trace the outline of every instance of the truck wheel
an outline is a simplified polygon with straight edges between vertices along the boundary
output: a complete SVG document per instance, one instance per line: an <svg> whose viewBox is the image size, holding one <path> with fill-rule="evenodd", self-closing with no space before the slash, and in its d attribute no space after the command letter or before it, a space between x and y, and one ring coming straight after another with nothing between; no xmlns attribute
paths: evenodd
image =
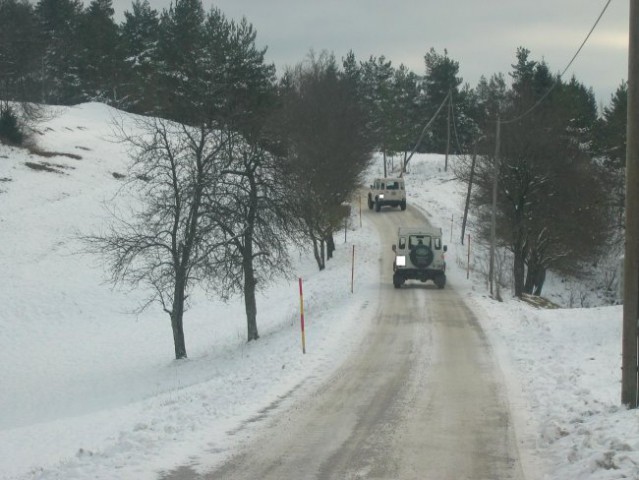
<svg viewBox="0 0 639 480"><path fill-rule="evenodd" d="M378 212L380 211L381 207L380 201L377 198L375 201L375 211Z"/></svg>
<svg viewBox="0 0 639 480"><path fill-rule="evenodd" d="M406 202L407 201L403 200L400 205L400 207L402 211L406 210Z"/></svg>
<svg viewBox="0 0 639 480"><path fill-rule="evenodd" d="M367 201L368 207L371 211L372 210L374 205L370 195L369 194Z"/></svg>
<svg viewBox="0 0 639 480"><path fill-rule="evenodd" d="M446 283L446 279L445 274L439 274L434 278L434 282L439 289L443 289L444 288Z"/></svg>
<svg viewBox="0 0 639 480"><path fill-rule="evenodd" d="M403 283L403 279L402 279L401 275L395 274L393 276L393 284L396 289L400 288Z"/></svg>

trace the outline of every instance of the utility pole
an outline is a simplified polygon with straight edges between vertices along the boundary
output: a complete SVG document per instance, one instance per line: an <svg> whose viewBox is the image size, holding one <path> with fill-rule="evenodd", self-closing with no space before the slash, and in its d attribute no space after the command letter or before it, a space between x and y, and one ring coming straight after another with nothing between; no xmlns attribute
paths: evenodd
<svg viewBox="0 0 639 480"><path fill-rule="evenodd" d="M449 94L448 95L449 99L447 113L448 111L447 120L447 142L445 156L445 166L444 171L447 172L448 164L448 159L450 147L450 127L451 121L452 99L452 91L449 90Z"/></svg>
<svg viewBox="0 0 639 480"><path fill-rule="evenodd" d="M499 165L500 139L500 125L501 123L498 115L496 125L496 142L494 163L492 201L491 226L490 264L489 267L490 294L493 295L493 288L495 264L496 232L496 220L497 200Z"/></svg>
<svg viewBox="0 0 639 480"><path fill-rule="evenodd" d="M476 138L474 142L472 158L470 174L469 179L466 199L463 218L461 230L461 244L464 245L464 238L467 219L470 203L472 189L472 185L474 180L474 176L476 161L477 151L477 147L478 139Z"/></svg>
<svg viewBox="0 0 639 480"><path fill-rule="evenodd" d="M386 150L384 145L383 154L383 166L384 178L388 177L387 176L387 167Z"/></svg>
<svg viewBox="0 0 639 480"><path fill-rule="evenodd" d="M629 29L628 89L627 110L626 188L625 214L624 298L623 315L622 362L622 385L621 402L629 408L638 408L638 349L639 291L639 63L637 57L639 53L639 0L630 0Z"/></svg>

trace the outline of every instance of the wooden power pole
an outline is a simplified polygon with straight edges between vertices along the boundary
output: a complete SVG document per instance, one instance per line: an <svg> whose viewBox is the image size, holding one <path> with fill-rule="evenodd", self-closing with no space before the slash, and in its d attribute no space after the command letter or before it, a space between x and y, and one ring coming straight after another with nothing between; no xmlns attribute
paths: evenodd
<svg viewBox="0 0 639 480"><path fill-rule="evenodd" d="M498 115L496 125L496 138L495 155L493 169L492 211L491 216L491 234L490 257L489 274L490 290L490 294L492 297L494 293L493 286L495 279L495 261L496 239L496 218L497 202L498 186L500 145L500 129L501 123Z"/></svg>
<svg viewBox="0 0 639 480"><path fill-rule="evenodd" d="M448 106L447 113L448 111L447 118L447 141L445 155L445 166L444 171L447 172L448 166L448 161L450 146L450 140L451 134L450 129L451 121L452 99L452 92L453 91L449 90L448 98L449 98Z"/></svg>
<svg viewBox="0 0 639 480"><path fill-rule="evenodd" d="M628 81L627 119L626 182L625 221L624 289L622 355L622 385L621 402L629 408L636 408L638 404L638 350L639 290L639 58L639 0L630 0Z"/></svg>

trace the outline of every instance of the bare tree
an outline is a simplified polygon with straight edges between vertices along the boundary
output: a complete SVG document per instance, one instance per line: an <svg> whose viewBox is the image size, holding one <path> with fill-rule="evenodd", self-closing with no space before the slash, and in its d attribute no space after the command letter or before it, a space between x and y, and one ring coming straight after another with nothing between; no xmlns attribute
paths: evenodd
<svg viewBox="0 0 639 480"><path fill-rule="evenodd" d="M278 174L276 157L257 143L249 142L239 134L226 131L224 158L218 189L206 197L206 214L209 222L219 229L224 239L224 248L215 252L216 261L212 263L215 269L209 276L212 282L221 286L222 296L228 297L232 292L243 292L247 323L247 341L258 340L256 293L259 285L266 285L274 276L285 274L289 266L285 222L289 212L284 209L282 189L286 187Z"/></svg>
<svg viewBox="0 0 639 480"><path fill-rule="evenodd" d="M332 55L324 52L318 59L311 54L308 65L300 64L293 70L288 72L282 90L283 103L282 138L290 197L290 210L300 222L299 229L303 236L312 242L314 255L320 270L325 268L327 244L331 253L333 232L343 225L345 211L341 204L348 202L363 180L362 176L371 159L372 144L365 130L365 114L358 102L354 91L339 70Z"/></svg>
<svg viewBox="0 0 639 480"><path fill-rule="evenodd" d="M125 218L121 215L115 216L106 234L85 237L90 249L105 255L110 264L110 273L114 283L125 283L135 286L145 284L153 290L145 305L157 300L171 319L176 359L187 358L183 327L183 317L189 290L200 276L210 270L215 251L233 238L222 237L216 224L203 214L205 199L215 196L219 173L219 159L225 144L219 133L206 127L195 128L159 119L143 119L137 125L143 133L139 135L131 134L122 123L119 128L120 136L131 148L132 164L128 173L129 180L124 190L138 196L138 208Z"/></svg>

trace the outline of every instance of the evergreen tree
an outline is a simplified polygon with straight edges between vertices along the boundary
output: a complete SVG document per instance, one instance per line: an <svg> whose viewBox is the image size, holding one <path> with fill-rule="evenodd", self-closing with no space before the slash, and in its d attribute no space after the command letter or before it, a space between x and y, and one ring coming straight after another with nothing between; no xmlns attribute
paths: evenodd
<svg viewBox="0 0 639 480"><path fill-rule="evenodd" d="M604 165L610 169L621 170L625 169L626 157L627 104L628 90L627 82L623 81L611 97L609 106L603 109L602 117L598 123L595 147L598 154L602 156Z"/></svg>
<svg viewBox="0 0 639 480"><path fill-rule="evenodd" d="M626 82L622 82L615 92L611 97L610 105L603 109L602 116L597 123L594 149L601 160L604 171L603 177L606 182L607 188L610 193L610 206L619 231L622 231L623 219L623 214L625 207L625 178L626 156L627 114L627 102L628 90Z"/></svg>
<svg viewBox="0 0 639 480"><path fill-rule="evenodd" d="M148 0L134 0L131 11L124 12L125 20L121 27L121 33L123 48L123 56L126 67L123 81L121 97L119 103L126 109L138 113L149 114L155 110L158 102L158 87L157 83L159 67L158 63L160 56L158 52L159 20L158 12L152 9Z"/></svg>
<svg viewBox="0 0 639 480"><path fill-rule="evenodd" d="M362 100L366 110L368 121L367 130L377 146L377 149L383 153L384 171L384 176L388 176L387 161L387 156L396 153L397 143L394 138L395 122L395 95L396 91L394 86L395 72L391 61L387 61L384 56L376 57L371 56L368 61L361 63L361 84Z"/></svg>
<svg viewBox="0 0 639 480"><path fill-rule="evenodd" d="M205 19L203 55L200 61L202 82L195 82L195 92L201 102L200 110L193 113L191 118L220 131L228 147L224 151L220 195L207 203L207 210L214 224L218 225L229 241L217 264L221 266L210 276L227 292L241 292L244 298L248 341L258 340L256 293L260 287L268 285L268 280L285 270L287 263L285 236L281 226L283 219L290 213L282 208L282 178L275 173L277 158L268 148L273 144L269 131L268 118L272 115L275 99L274 66L264 63L265 50L255 46L256 32L244 18L238 23L227 20L219 9L212 8Z"/></svg>
<svg viewBox="0 0 639 480"><path fill-rule="evenodd" d="M205 25L205 51L203 59L203 66L206 82L202 84L203 91L199 95L206 100L209 110L209 114L221 127L241 132L248 136L253 136L263 127L266 117L272 110L275 97L275 65L265 63L266 48L257 48L256 43L256 32L251 24L244 18L240 22L228 21L219 9L213 8L207 15Z"/></svg>
<svg viewBox="0 0 639 480"><path fill-rule="evenodd" d="M593 98L575 84L564 86L559 78L552 76L544 62L531 61L527 50L519 48L512 74L513 86L504 99L496 102L501 108L500 159L498 177L497 231L502 243L513 252L513 275L516 297L526 293L540 294L543 287L546 270L551 267L575 273L579 264L596 256L606 240L608 215L605 209L605 197L600 172L589 153L588 144L580 143L582 133L574 130L580 112L590 112ZM493 161L494 144L486 161L479 162L475 195L476 205L491 205L494 166ZM480 225L484 225L483 235L488 236L490 208L480 208ZM486 86L484 82L479 98L499 98L499 91L483 90ZM494 139L493 126L488 122L487 138Z"/></svg>
<svg viewBox="0 0 639 480"><path fill-rule="evenodd" d="M452 97L453 107L452 105L451 127L452 135L450 150L459 154L470 154L474 147L475 141L481 138L481 130L478 119L481 118L482 112L478 93L467 84L464 84L457 97Z"/></svg>
<svg viewBox="0 0 639 480"><path fill-rule="evenodd" d="M88 100L115 103L118 99L117 89L121 81L123 67L122 52L118 28L113 19L114 11L111 0L92 0L82 16L80 27L79 38L82 46L80 70L82 78L82 87L84 98Z"/></svg>
<svg viewBox="0 0 639 480"><path fill-rule="evenodd" d="M158 87L159 113L182 123L198 123L198 119L193 119L194 114L202 115L203 99L200 94L205 88L207 81L203 71L202 64L205 53L204 11L200 0L176 0L168 10L164 10L160 18L158 48L158 64L159 68Z"/></svg>
<svg viewBox="0 0 639 480"><path fill-rule="evenodd" d="M394 88L394 97L392 117L394 121L391 126L391 138L389 144L391 152L404 152L404 156L413 149L421 131L421 120L419 105L419 80L416 74L415 74L402 64L394 72L393 86Z"/></svg>
<svg viewBox="0 0 639 480"><path fill-rule="evenodd" d="M569 140L579 145L581 149L592 155L595 148L595 138L598 115L594 92L583 85L573 76L568 83L560 83L556 97L557 107L562 117L562 122L565 126L564 133Z"/></svg>
<svg viewBox="0 0 639 480"><path fill-rule="evenodd" d="M40 0L35 8L39 18L41 34L45 47L44 56L42 64L42 90L44 102L56 104L72 104L82 100L82 79L80 74L81 54L81 42L79 31L83 7L81 0Z"/></svg>
<svg viewBox="0 0 639 480"><path fill-rule="evenodd" d="M363 116L362 121L367 128L362 131L369 137L370 144L375 144L377 140L372 129L370 128L373 124L373 120L370 116L374 113L367 102L370 101L371 95L367 96L366 87L364 81L364 65L358 62L352 50L342 59L342 69L340 76L349 92L349 94L355 101L360 108L360 112Z"/></svg>
<svg viewBox="0 0 639 480"><path fill-rule="evenodd" d="M0 0L0 97L6 101L40 101L40 82L42 51L42 45L39 41L38 21L33 7L27 0Z"/></svg>
<svg viewBox="0 0 639 480"><path fill-rule="evenodd" d="M333 232L343 225L344 210L342 206L363 182L362 175L368 165L372 149L363 119L364 114L356 97L352 95L352 83L342 77L333 56L325 53L318 58L312 56L307 64L298 64L294 71L289 71L281 85L283 112L279 123L285 158L285 176L290 197L290 211L295 218L300 220L299 227L304 239L312 243L314 255L320 270L325 269L326 247L331 245Z"/></svg>
<svg viewBox="0 0 639 480"><path fill-rule="evenodd" d="M361 75L362 75L360 67L356 59L354 52L350 50L342 61L342 77L351 90L358 96L358 101L360 101L361 91L360 93Z"/></svg>
<svg viewBox="0 0 639 480"><path fill-rule="evenodd" d="M493 74L489 80L482 76L475 90L477 99L478 113L476 117L478 124L482 129L487 130L489 124L494 124L501 111L505 108L506 94L507 88L503 74Z"/></svg>
<svg viewBox="0 0 639 480"><path fill-rule="evenodd" d="M424 57L426 70L423 85L425 91L422 108L427 119L432 118L446 97L450 92L455 103L459 97L459 87L462 83L462 78L458 77L459 69L459 63L449 58L446 49L443 55L436 52L432 47ZM440 153L444 153L446 149L448 116L447 118L445 107L440 113L422 142L421 150Z"/></svg>

